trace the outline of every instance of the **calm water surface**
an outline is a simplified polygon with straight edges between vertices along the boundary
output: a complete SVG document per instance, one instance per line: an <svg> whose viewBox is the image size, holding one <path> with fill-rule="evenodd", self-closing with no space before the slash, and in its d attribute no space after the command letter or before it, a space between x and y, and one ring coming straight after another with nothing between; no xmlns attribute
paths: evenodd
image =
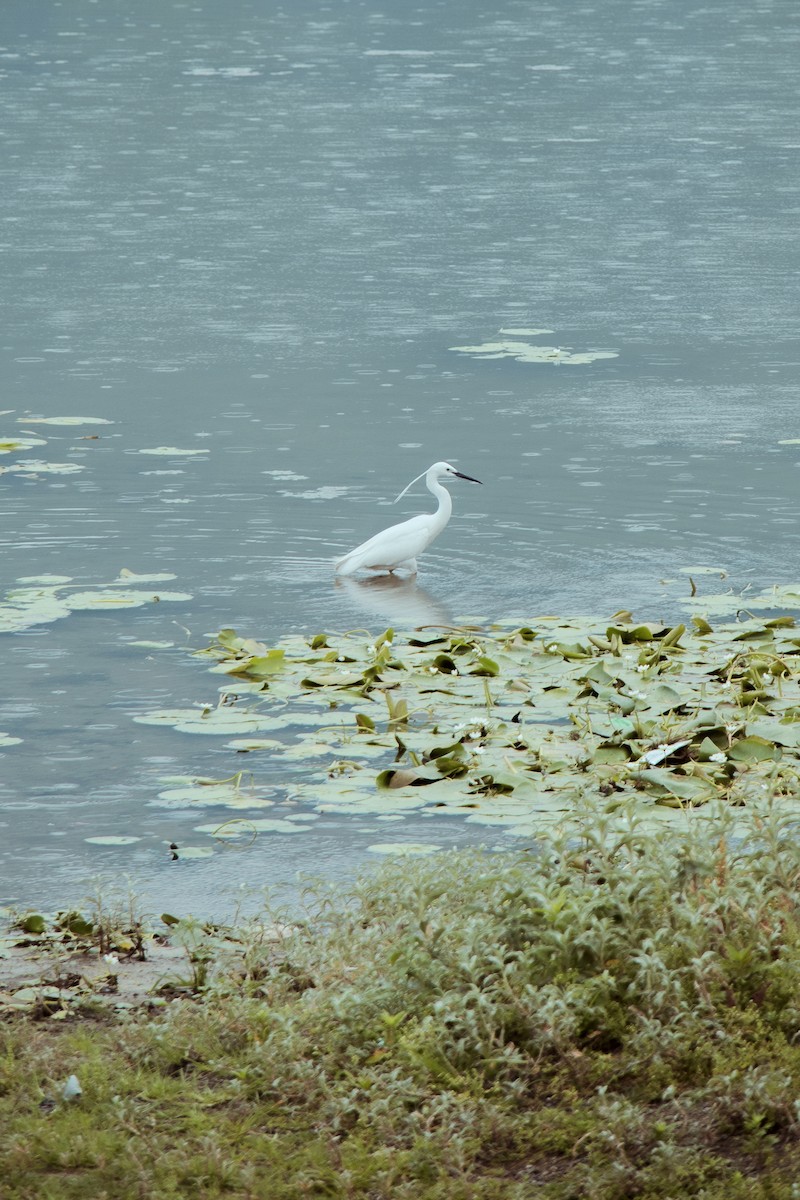
<svg viewBox="0 0 800 1200"><path fill-rule="evenodd" d="M219 681L187 653L223 625L270 641L284 633L580 612L608 616L623 605L645 619L675 616L689 566L719 566L736 588L798 579L798 283L800 20L794 0L739 6L670 2L470 3L258 3L5 0L0 17L5 114L1 136L2 438L33 435L44 443L0 458L0 468L33 459L83 468L65 475L30 466L0 474L3 591L23 577L60 574L89 587L119 574L172 572L187 601L113 612L83 612L1 638L0 729L24 740L0 753L0 902L56 905L80 901L97 877L131 880L149 905L223 914L247 887L293 887L299 872L340 878L374 857L365 847L388 839L496 843L493 831L418 817L390 827L371 820L318 819L302 838L263 834L251 849L172 863L164 843L197 843L197 811L159 807L162 775L230 776L242 760L216 743L131 721L147 709L216 700ZM455 517L424 561L416 587L382 589L334 583L332 557L430 500L418 491L387 507L409 479L443 456L485 484L454 486ZM97 847L84 839L105 834L139 836L128 848ZM44 425L35 417L103 417L110 425ZM281 791L267 758L249 756L246 765ZM518 358L457 349L516 342ZM517 361L525 347L562 348L550 361ZM203 454L144 454L164 446Z"/></svg>

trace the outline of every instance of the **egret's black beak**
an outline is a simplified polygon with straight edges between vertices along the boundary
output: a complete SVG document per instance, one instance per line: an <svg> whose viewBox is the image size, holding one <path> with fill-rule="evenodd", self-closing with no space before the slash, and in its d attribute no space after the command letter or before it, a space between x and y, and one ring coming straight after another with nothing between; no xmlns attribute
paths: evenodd
<svg viewBox="0 0 800 1200"><path fill-rule="evenodd" d="M455 471L454 473L456 476L465 480L480 484L483 482L474 478L459 471Z"/></svg>

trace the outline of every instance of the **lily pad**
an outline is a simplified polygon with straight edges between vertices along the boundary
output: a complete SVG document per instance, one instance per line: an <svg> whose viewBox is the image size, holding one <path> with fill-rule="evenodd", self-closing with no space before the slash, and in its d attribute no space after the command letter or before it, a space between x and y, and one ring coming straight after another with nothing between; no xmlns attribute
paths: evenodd
<svg viewBox="0 0 800 1200"><path fill-rule="evenodd" d="M195 779L185 786L166 789L158 793L158 798L150 803L169 808L180 808L206 806L218 806L236 809L253 809L271 807L275 802L263 794L263 788L260 794L249 787L242 786L237 775L232 781L214 782Z"/></svg>
<svg viewBox="0 0 800 1200"><path fill-rule="evenodd" d="M10 437L0 437L0 454L16 453L16 452L47 444L46 439L34 437L16 436Z"/></svg>
<svg viewBox="0 0 800 1200"><path fill-rule="evenodd" d="M252 685L234 704L143 713L134 719L190 732L243 732L229 746L232 752L266 743L271 770L279 769L290 799L329 816L398 820L415 811L425 818L456 817L505 831L510 836L535 836L545 823L559 823L581 798L594 797L598 805L637 798L648 815L656 808L679 815L722 798L740 804L768 789L772 796L800 799L800 637L790 615L740 613L740 620L669 627L617 612L611 622L543 617L522 626L469 624L405 635L395 631L291 636L272 646L227 628L198 653L215 673L230 677L222 692ZM166 798L187 804L186 794Z"/></svg>
<svg viewBox="0 0 800 1200"><path fill-rule="evenodd" d="M192 600L191 594L178 592L160 592L156 594L138 590L120 588L119 590L95 591L91 592L87 591L74 593L64 599L64 603L70 611L87 610L102 610L140 607L146 604L162 601L167 602L178 602Z"/></svg>
<svg viewBox="0 0 800 1200"><path fill-rule="evenodd" d="M122 846L136 843L142 840L140 836L122 835L97 835L84 838L84 841L91 844L109 846Z"/></svg>
<svg viewBox="0 0 800 1200"><path fill-rule="evenodd" d="M16 473L33 475L50 474L64 475L77 473L86 469L84 465L73 463L60 463L41 460L27 460L19 460L4 467L0 467L0 473Z"/></svg>
<svg viewBox="0 0 800 1200"><path fill-rule="evenodd" d="M259 818L240 822L230 821L223 824L218 823L195 826L195 832L207 833L219 838L234 840L241 837L245 837L255 832L271 832L283 834L291 834L308 832L308 826L278 818Z"/></svg>
<svg viewBox="0 0 800 1200"><path fill-rule="evenodd" d="M197 456L211 453L208 448L191 448L189 449L165 446L138 449L138 453L147 455L166 456L174 457L183 456Z"/></svg>
<svg viewBox="0 0 800 1200"><path fill-rule="evenodd" d="M133 573L123 574L109 585L98 585L92 589L72 587L70 577L53 575L24 577L16 581L23 586L10 590L0 602L0 632L15 632L68 616L74 611L98 609L130 608L160 601L185 601L193 598L188 593L165 591L140 591L126 587ZM175 577L170 575L156 577L160 579Z"/></svg>
<svg viewBox="0 0 800 1200"><path fill-rule="evenodd" d="M96 425L106 425L114 423L114 422L105 418L95 417L69 416L60 416L56 417L23 417L17 418L17 422L25 424L40 424L58 426L74 426L91 424Z"/></svg>
<svg viewBox="0 0 800 1200"><path fill-rule="evenodd" d="M507 338L476 345L449 347L453 351L480 359L511 358L524 363L539 363L573 365L584 365L598 360L618 358L618 352L609 350L591 349L580 351L549 345L538 345L519 339Z"/></svg>
<svg viewBox="0 0 800 1200"><path fill-rule="evenodd" d="M441 846L430 843L401 842L393 843L378 843L367 846L367 850L374 853L385 855L416 856L433 854L441 850Z"/></svg>

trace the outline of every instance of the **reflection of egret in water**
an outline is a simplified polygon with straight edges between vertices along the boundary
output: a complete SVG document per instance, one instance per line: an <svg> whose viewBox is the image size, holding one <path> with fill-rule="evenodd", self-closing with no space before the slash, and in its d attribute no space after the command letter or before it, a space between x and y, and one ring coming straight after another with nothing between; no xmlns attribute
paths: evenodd
<svg viewBox="0 0 800 1200"><path fill-rule="evenodd" d="M335 588L342 591L355 606L373 616L379 617L393 627L410 628L430 624L452 625L454 619L448 608L416 583L416 577L406 578L389 574L361 580L339 577L334 584Z"/></svg>

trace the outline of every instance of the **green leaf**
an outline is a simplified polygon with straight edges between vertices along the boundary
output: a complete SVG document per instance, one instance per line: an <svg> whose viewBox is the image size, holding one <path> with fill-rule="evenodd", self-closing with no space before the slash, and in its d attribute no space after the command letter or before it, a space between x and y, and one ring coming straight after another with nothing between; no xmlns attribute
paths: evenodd
<svg viewBox="0 0 800 1200"><path fill-rule="evenodd" d="M764 761L780 759L782 754L780 749L774 742L756 735L751 735L738 740L733 745L728 752L728 757L733 760L746 763L755 763Z"/></svg>
<svg viewBox="0 0 800 1200"><path fill-rule="evenodd" d="M63 914L59 914L58 921L58 927L77 937L86 937L91 935L94 929L94 924L78 912L70 912Z"/></svg>
<svg viewBox="0 0 800 1200"><path fill-rule="evenodd" d="M233 676L245 676L258 679L265 678L278 673L285 668L285 650L276 648L269 650L267 654L252 657L228 672Z"/></svg>
<svg viewBox="0 0 800 1200"><path fill-rule="evenodd" d="M495 677L499 675L500 669L497 663L491 659L485 656L480 656L477 661L477 666L469 672L470 675L477 676Z"/></svg>
<svg viewBox="0 0 800 1200"><path fill-rule="evenodd" d="M45 918L40 914L29 914L18 921L18 926L23 932L31 934L41 934L45 932L46 926Z"/></svg>
<svg viewBox="0 0 800 1200"><path fill-rule="evenodd" d="M629 753L624 745L615 745L608 743L604 743L597 748L594 753L593 760L596 764L614 764L627 762L629 759Z"/></svg>
<svg viewBox="0 0 800 1200"><path fill-rule="evenodd" d="M664 792L690 803L704 803L715 797L717 793L715 788L703 780L688 776L675 774L666 769L658 768L651 768L637 772L636 778L645 782L658 792Z"/></svg>
<svg viewBox="0 0 800 1200"><path fill-rule="evenodd" d="M375 782L378 789L394 789L408 786L421 787L434 782L434 778L412 769L388 769L378 775Z"/></svg>

